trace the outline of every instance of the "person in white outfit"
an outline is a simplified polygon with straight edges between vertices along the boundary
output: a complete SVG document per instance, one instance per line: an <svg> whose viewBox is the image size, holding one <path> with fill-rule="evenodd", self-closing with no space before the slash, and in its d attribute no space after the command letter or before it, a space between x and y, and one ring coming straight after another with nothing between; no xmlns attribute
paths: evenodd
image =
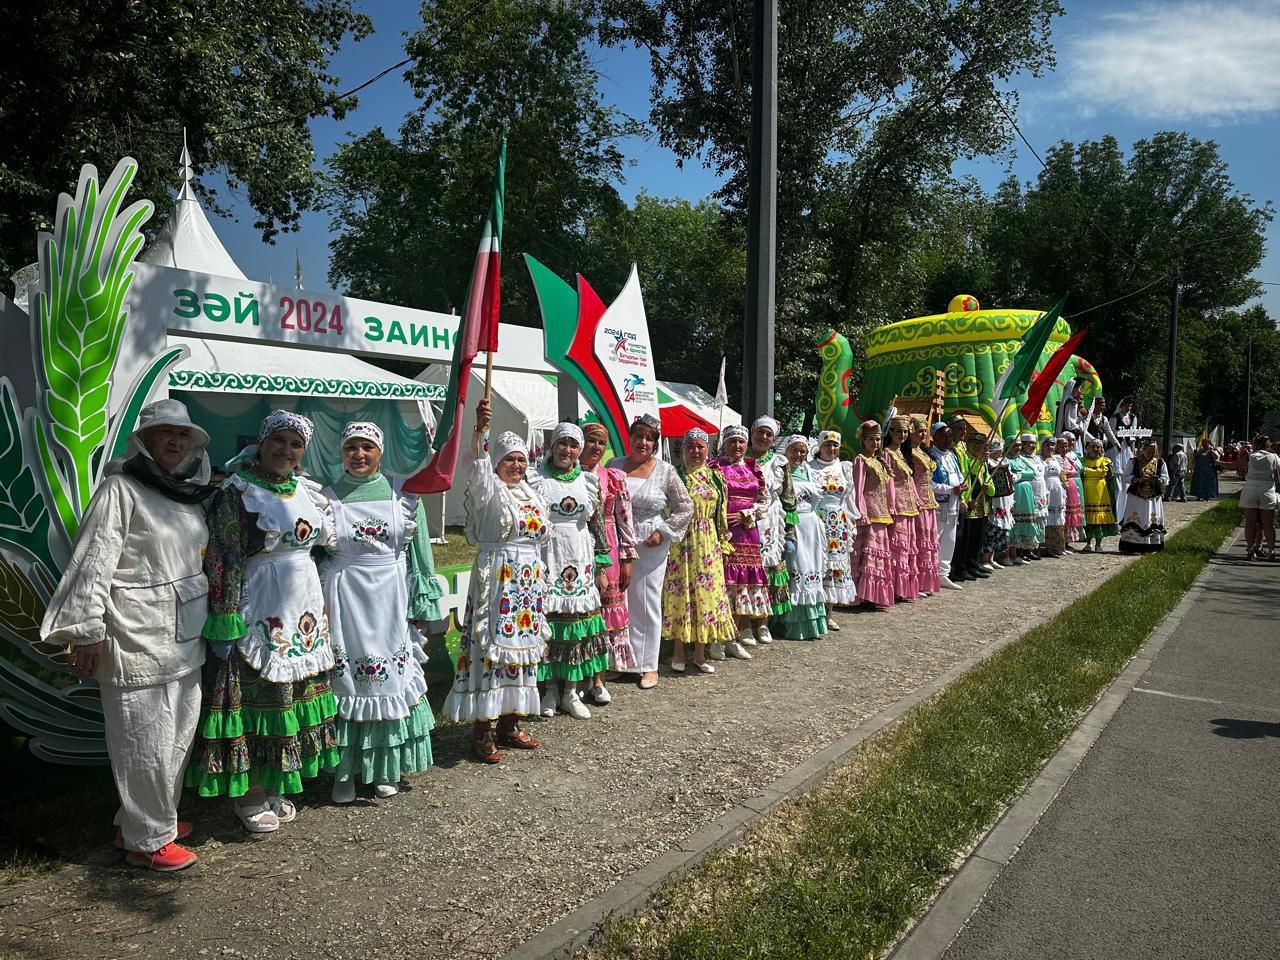
<svg viewBox="0 0 1280 960"><path fill-rule="evenodd" d="M937 517L939 540L939 580L941 588L958 590L963 588L950 579L951 563L955 549L964 479L957 456L952 449L952 436L950 428L940 422L932 426L932 445L929 452L936 464L933 476L933 490L938 504Z"/></svg>
<svg viewBox="0 0 1280 960"><path fill-rule="evenodd" d="M66 570L46 610L40 632L45 641L74 648L73 673L98 680L109 757L120 801L115 844L125 850L128 864L163 871L181 870L195 862L196 855L176 842L191 834L191 825L176 820L183 777L200 712L200 673L207 645L199 639L206 612L207 583L201 560L208 536L203 501L212 494L206 432L191 422L184 404L167 398L144 407L124 457L110 463L83 516Z"/></svg>
<svg viewBox="0 0 1280 960"><path fill-rule="evenodd" d="M694 503L674 466L656 457L661 435L658 419L645 413L633 423L629 432L630 454L610 461L609 467L623 470L631 497L638 555L632 566L632 577L627 593L631 627L630 638L641 675L640 689L651 689L656 686L663 617L663 585L670 544L682 539L692 519Z"/></svg>

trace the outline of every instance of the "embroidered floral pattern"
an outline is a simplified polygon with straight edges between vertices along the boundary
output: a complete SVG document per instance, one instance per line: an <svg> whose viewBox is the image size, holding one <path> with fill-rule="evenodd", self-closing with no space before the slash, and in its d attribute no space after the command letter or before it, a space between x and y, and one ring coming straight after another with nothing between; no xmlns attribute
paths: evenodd
<svg viewBox="0 0 1280 960"><path fill-rule="evenodd" d="M494 619L496 632L499 637L507 641L527 642L543 632L543 585L545 577L541 563L522 563L518 567L505 562L498 570L498 599L496 615Z"/></svg>
<svg viewBox="0 0 1280 960"><path fill-rule="evenodd" d="M327 618L322 614L318 616L310 611L302 613L293 631L286 633L285 626L280 618L271 616L258 620L255 625L255 631L264 636L278 656L288 658L305 656L329 643L329 628Z"/></svg>
<svg viewBox="0 0 1280 960"><path fill-rule="evenodd" d="M375 541L382 543L389 542L391 535L388 522L385 518L375 517L369 517L351 524L352 534L352 540L357 543Z"/></svg>
<svg viewBox="0 0 1280 960"><path fill-rule="evenodd" d="M541 507L534 503L521 503L518 512L517 536L537 541L545 526L546 521L543 517Z"/></svg>
<svg viewBox="0 0 1280 960"><path fill-rule="evenodd" d="M388 658L379 656L370 655L351 660L353 680L374 685L380 685L389 679Z"/></svg>
<svg viewBox="0 0 1280 960"><path fill-rule="evenodd" d="M297 518L293 530L284 532L281 538L281 543L288 547L298 549L308 549L319 536L320 531L305 518Z"/></svg>

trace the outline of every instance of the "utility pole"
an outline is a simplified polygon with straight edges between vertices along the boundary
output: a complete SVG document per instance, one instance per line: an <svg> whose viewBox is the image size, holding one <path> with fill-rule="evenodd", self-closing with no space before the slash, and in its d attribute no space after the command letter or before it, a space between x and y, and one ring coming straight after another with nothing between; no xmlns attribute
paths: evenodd
<svg viewBox="0 0 1280 960"><path fill-rule="evenodd" d="M1252 350L1254 337L1252 316L1250 317L1247 354L1247 369L1245 415L1244 428L1244 437L1245 441L1251 441L1250 427L1251 423L1251 396L1252 374Z"/></svg>
<svg viewBox="0 0 1280 960"><path fill-rule="evenodd" d="M773 413L774 391L776 255L777 109L777 0L755 0L752 57L752 119L750 143L748 247L748 266L744 331L743 374L743 413L748 419Z"/></svg>
<svg viewBox="0 0 1280 960"><path fill-rule="evenodd" d="M1175 261L1172 296L1166 374L1165 411L1162 455L1166 457L1170 455L1174 428L1174 403L1176 368L1176 348L1180 291L1180 269Z"/></svg>

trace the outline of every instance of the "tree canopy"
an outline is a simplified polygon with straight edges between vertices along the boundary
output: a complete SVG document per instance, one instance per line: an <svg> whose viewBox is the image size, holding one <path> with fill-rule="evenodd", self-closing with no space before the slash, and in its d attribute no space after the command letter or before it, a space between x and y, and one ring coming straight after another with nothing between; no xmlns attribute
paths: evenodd
<svg viewBox="0 0 1280 960"><path fill-rule="evenodd" d="M0 62L0 143L0 275L6 276L35 259L35 231L51 228L57 192L73 190L82 164L91 161L105 175L123 155L140 161L135 190L158 206L150 228L160 225L171 204L184 128L197 173L222 172L231 186L243 188L264 241L298 226L300 212L319 202L319 179L307 119L325 114L341 118L357 101L339 95L328 62L345 37L363 38L372 27L367 16L352 11L351 0L118 0L92 5L61 0L0 3L0 15L11 39ZM196 182L203 201L216 213L226 214L226 205L204 179Z"/></svg>

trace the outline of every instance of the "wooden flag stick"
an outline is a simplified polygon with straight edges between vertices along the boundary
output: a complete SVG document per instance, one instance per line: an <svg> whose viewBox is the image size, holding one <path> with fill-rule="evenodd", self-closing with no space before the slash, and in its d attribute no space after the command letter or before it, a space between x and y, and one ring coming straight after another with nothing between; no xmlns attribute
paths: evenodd
<svg viewBox="0 0 1280 960"><path fill-rule="evenodd" d="M487 402L491 400L493 364L493 353L486 350L485 384L484 389L484 398Z"/></svg>

